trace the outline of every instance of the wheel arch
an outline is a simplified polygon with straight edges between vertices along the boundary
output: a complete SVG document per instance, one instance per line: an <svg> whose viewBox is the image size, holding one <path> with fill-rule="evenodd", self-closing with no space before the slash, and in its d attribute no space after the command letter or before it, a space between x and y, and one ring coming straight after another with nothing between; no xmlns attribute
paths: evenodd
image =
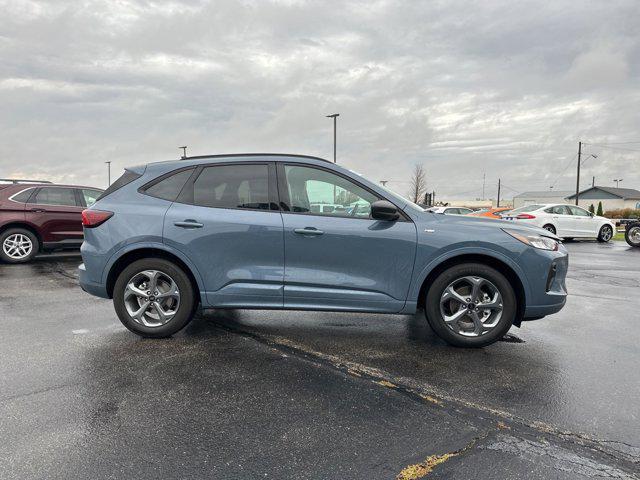
<svg viewBox="0 0 640 480"><path fill-rule="evenodd" d="M109 267L105 284L109 298L113 298L113 290L118 276L128 265L137 260L147 258L161 258L172 262L179 266L187 275L193 287L196 297L196 304L202 301L200 284L196 276L199 276L190 265L177 254L163 248L153 247L140 247L126 252L117 258Z"/></svg>
<svg viewBox="0 0 640 480"><path fill-rule="evenodd" d="M514 321L514 325L519 326L524 316L527 296L523 281L515 269L506 262L494 256L481 253L463 253L442 260L431 269L421 283L418 294L417 303L419 307L424 308L427 293L434 280L444 271L453 266L465 263L480 263L492 267L504 275L512 286L516 295L517 301L516 317Z"/></svg>
<svg viewBox="0 0 640 480"><path fill-rule="evenodd" d="M43 248L43 240L40 234L36 228L29 224L25 222L17 221L13 221L0 226L0 235L9 229L14 228L21 228L30 231L35 236L38 241L39 247L38 251L42 252Z"/></svg>

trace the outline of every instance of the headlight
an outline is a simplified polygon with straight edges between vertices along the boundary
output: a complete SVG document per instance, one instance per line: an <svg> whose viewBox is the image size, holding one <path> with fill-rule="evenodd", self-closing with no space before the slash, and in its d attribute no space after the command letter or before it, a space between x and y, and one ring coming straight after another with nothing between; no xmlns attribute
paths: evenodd
<svg viewBox="0 0 640 480"><path fill-rule="evenodd" d="M558 250L559 242L551 238L535 234L525 234L511 230L507 229L503 229L504 232L510 235L523 243L524 243L535 248L546 250L554 251Z"/></svg>

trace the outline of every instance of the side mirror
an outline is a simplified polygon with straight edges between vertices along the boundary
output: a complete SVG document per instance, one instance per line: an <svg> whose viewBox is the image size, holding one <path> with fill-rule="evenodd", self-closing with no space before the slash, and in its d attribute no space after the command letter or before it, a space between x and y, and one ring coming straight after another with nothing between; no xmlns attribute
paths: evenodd
<svg viewBox="0 0 640 480"><path fill-rule="evenodd" d="M395 205L388 201L384 200L379 200L371 203L371 218L378 220L393 221L397 220L400 216L399 212Z"/></svg>
<svg viewBox="0 0 640 480"><path fill-rule="evenodd" d="M593 212L589 212L589 216L593 218L595 215Z"/></svg>

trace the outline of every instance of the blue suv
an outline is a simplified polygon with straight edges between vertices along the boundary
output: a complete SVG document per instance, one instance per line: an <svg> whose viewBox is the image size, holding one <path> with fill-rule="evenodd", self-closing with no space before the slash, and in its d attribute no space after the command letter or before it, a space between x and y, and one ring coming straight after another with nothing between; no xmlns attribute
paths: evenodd
<svg viewBox="0 0 640 480"><path fill-rule="evenodd" d="M431 213L349 170L319 158L269 153L194 157L130 168L83 214L84 240L81 250L84 263L78 269L83 290L102 298L112 298L119 318L129 330L146 337L169 337L190 322L198 305L207 308L239 308L349 311L395 314L412 314L422 307L430 325L441 338L456 346L475 347L487 345L501 338L513 325L557 312L565 305L568 254L556 236L542 229L493 220Z"/></svg>

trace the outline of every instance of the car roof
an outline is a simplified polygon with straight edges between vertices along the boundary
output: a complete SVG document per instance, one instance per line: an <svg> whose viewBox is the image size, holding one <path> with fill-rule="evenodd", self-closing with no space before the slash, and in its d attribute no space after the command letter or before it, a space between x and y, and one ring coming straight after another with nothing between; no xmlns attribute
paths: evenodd
<svg viewBox="0 0 640 480"><path fill-rule="evenodd" d="M211 160L223 160L231 162L236 161L244 161L248 158L260 158L269 157L269 160L274 162L283 161L287 161L295 158L319 161L330 163L334 163L329 160L315 156L300 154L274 153L234 153L230 154L217 154L203 155L183 157L179 159L154 162L150 162L149 165L172 163L178 163L187 162L190 164L196 164L205 163Z"/></svg>

